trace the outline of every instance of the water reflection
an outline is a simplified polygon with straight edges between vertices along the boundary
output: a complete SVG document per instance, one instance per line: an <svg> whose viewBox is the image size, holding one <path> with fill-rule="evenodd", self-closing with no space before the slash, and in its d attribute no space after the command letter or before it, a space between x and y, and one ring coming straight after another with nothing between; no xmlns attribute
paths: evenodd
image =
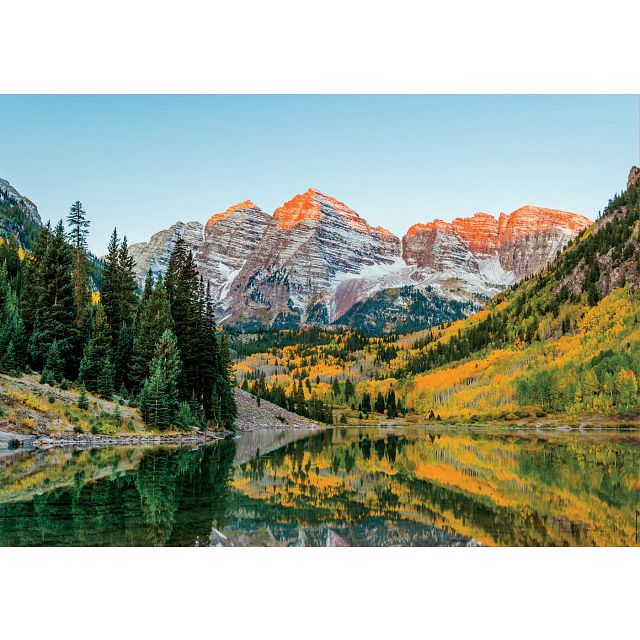
<svg viewBox="0 0 640 640"><path fill-rule="evenodd" d="M20 454L0 461L0 545L240 545L296 546L400 545L638 545L637 517L640 507L640 440L638 434L544 434L529 432L440 431L344 428L314 432L259 432L197 449L160 448L110 449L76 452L52 451Z"/></svg>
<svg viewBox="0 0 640 640"><path fill-rule="evenodd" d="M90 546L96 545L117 546L189 545L208 544L212 525L223 527L235 449L233 441L226 441L193 450L173 448L113 448L71 452L59 450L20 455L0 471L0 545L9 546L35 545Z"/></svg>

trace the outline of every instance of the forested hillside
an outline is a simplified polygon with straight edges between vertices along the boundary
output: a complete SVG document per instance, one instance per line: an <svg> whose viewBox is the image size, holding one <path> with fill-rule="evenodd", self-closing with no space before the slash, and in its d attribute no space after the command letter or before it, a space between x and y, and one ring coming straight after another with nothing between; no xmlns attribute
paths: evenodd
<svg viewBox="0 0 640 640"><path fill-rule="evenodd" d="M235 371L251 390L251 379L261 378L260 390L281 386L286 394L297 385L304 389L305 396L331 403L345 422L403 417L466 420L536 418L549 416L619 415L633 420L639 407L638 382L640 375L640 202L640 170L633 168L625 191L611 199L596 223L580 235L545 270L495 297L487 307L469 318L417 333L383 338L360 337L355 349L346 349L345 340L353 341L354 332L333 334L330 341L316 346L276 346L240 359Z"/></svg>
<svg viewBox="0 0 640 640"><path fill-rule="evenodd" d="M126 237L120 238L114 229L98 280L92 277L97 263L87 251L88 220L80 202L74 202L67 217L67 228L61 220L54 228L40 225L34 216L16 217L22 209L8 196L0 204L8 206L24 232L6 235L0 243L0 372L14 376L38 371L41 386L79 389L77 408L88 413L81 417L68 408L66 430L80 432L87 426L96 434L112 433L122 428L122 417L117 405L113 416L91 416L87 394L136 407L148 428L164 430L195 426L233 429L236 416L236 406L231 385L231 363L225 335L216 330L210 291L195 269L193 258L181 241L174 246L165 280L156 280L150 273L140 296ZM33 405L28 393L13 396L13 404ZM5 405L0 410L12 422L19 413ZM27 431L35 427L32 420L18 426ZM50 402L56 403L56 395L51 393ZM34 221L33 227L26 225L26 219Z"/></svg>

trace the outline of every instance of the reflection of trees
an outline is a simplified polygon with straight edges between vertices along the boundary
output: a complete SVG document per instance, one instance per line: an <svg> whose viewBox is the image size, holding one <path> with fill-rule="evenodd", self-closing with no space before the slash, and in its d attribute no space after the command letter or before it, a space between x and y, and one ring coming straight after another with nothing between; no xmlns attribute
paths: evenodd
<svg viewBox="0 0 640 640"><path fill-rule="evenodd" d="M163 544L190 545L207 539L213 522L220 527L224 520L228 497L228 484L235 451L234 441L220 441L215 444L192 450L168 448L147 450L136 469L119 475L110 473L108 477L86 482L82 474L77 474L71 487L45 492L26 501L0 504L0 546L32 545L154 545Z"/></svg>
<svg viewBox="0 0 640 640"><path fill-rule="evenodd" d="M619 443L581 443L572 441L549 443L544 447L524 447L518 457L521 476L531 478L549 486L566 488L574 493L595 495L607 505L618 508L625 507L633 511L640 502L640 490L637 485L629 485L625 478L640 478L640 453L637 447L629 446Z"/></svg>
<svg viewBox="0 0 640 640"><path fill-rule="evenodd" d="M372 517L387 521L399 518L432 525L493 544L527 546L575 544L634 544L629 530L640 495L636 479L640 476L640 451L636 444L615 441L593 442L567 437L547 441L523 435L472 433L390 433L380 430L339 432L318 454L307 441L305 466L314 470L308 477L296 470L302 441L281 448L274 459L265 459L260 483L246 483L246 474L241 474L234 497L235 512L245 512L252 526L273 522L312 525L330 522L353 522Z"/></svg>
<svg viewBox="0 0 640 640"><path fill-rule="evenodd" d="M176 495L177 480L180 476L177 469L178 457L166 450L152 453L144 457L136 472L136 485L140 498L142 516L147 527L148 540L151 545L164 545L171 535L177 506Z"/></svg>

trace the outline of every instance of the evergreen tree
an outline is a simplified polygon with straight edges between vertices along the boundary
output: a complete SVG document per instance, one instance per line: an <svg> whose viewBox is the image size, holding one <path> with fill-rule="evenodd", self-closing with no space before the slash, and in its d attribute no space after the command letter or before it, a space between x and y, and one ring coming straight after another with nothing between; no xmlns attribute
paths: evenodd
<svg viewBox="0 0 640 640"><path fill-rule="evenodd" d="M107 255L104 260L103 280L101 290L101 300L105 310L110 329L110 334L114 345L118 344L119 334L124 324L133 324L137 306L135 273L133 258L129 255L126 237L120 242L115 228L109 242Z"/></svg>
<svg viewBox="0 0 640 640"><path fill-rule="evenodd" d="M333 407L330 405L326 405L325 411L324 422L327 424L334 424L333 411Z"/></svg>
<svg viewBox="0 0 640 640"><path fill-rule="evenodd" d="M13 340L11 340L8 345L4 353L0 359L0 371L13 375L17 374L19 370L18 360L16 356L16 351Z"/></svg>
<svg viewBox="0 0 640 640"><path fill-rule="evenodd" d="M109 327L109 333L112 339L116 334L120 326L121 321L118 298L119 262L119 239L115 228L109 240L107 254L104 259L103 278L100 294Z"/></svg>
<svg viewBox="0 0 640 640"><path fill-rule="evenodd" d="M64 372L65 364L59 340L54 340L51 344L47 354L46 363L41 376L41 382L44 383L52 384L57 381L61 381L64 376Z"/></svg>
<svg viewBox="0 0 640 640"><path fill-rule="evenodd" d="M76 309L72 276L73 262L71 249L66 242L63 226L61 220L48 241L39 276L38 306L36 311L33 331L29 344L30 357L36 368L40 368L45 363L50 345L57 340L65 376L71 379L75 378L79 360L78 345L78 334L76 324Z"/></svg>
<svg viewBox="0 0 640 640"><path fill-rule="evenodd" d="M217 371L220 364L220 351L216 334L214 312L209 287L207 287L206 294L203 293L204 285L200 279L199 292L200 331L201 335L200 340L202 347L202 355L199 368L200 377L198 384L201 393L203 410L207 419L212 420L217 424L222 423L222 400L217 391Z"/></svg>
<svg viewBox="0 0 640 640"><path fill-rule="evenodd" d="M165 282L168 295L175 333L183 364L184 379L182 385L181 394L184 399L189 399L194 392L198 401L202 403L201 373L200 368L202 357L202 346L200 342L202 334L202 304L198 274L191 253L186 251L183 241L179 239L176 244L170 258Z"/></svg>
<svg viewBox="0 0 640 640"><path fill-rule="evenodd" d="M135 393L139 392L149 374L149 366L155 352L156 345L165 331L172 329L172 321L170 309L165 287L161 280L154 286L151 272L148 273L137 317L132 348L131 364L129 372L129 390Z"/></svg>
<svg viewBox="0 0 640 640"><path fill-rule="evenodd" d="M375 412L380 413L384 413L385 411L385 401L383 396L381 392L378 392L374 406L374 408Z"/></svg>
<svg viewBox="0 0 640 640"><path fill-rule="evenodd" d="M1 293L3 276L0 269L0 297L4 298L4 305L0 309L0 370L15 373L23 371L26 365L27 347L27 339L24 324L20 315L16 295L6 282L5 294ZM8 352L11 346L11 353Z"/></svg>
<svg viewBox="0 0 640 640"><path fill-rule="evenodd" d="M74 265L73 269L75 302L77 311L76 323L80 325L82 321L82 316L86 308L91 302L89 283L89 266L86 254L88 248L87 243L88 229L90 224L86 217L86 213L83 209L81 202L77 201L71 207L66 220L69 227L69 237L73 252Z"/></svg>
<svg viewBox="0 0 640 640"><path fill-rule="evenodd" d="M397 415L397 411L395 393L393 389L390 389L387 396L386 407L387 417L391 418L395 418Z"/></svg>
<svg viewBox="0 0 640 640"><path fill-rule="evenodd" d="M85 391L85 387L81 385L77 405L79 409L87 410L89 407L88 399Z"/></svg>
<svg viewBox="0 0 640 640"><path fill-rule="evenodd" d="M135 262L132 256L129 255L127 237L124 235L120 248L118 258L119 286L119 299L121 320L120 327L124 324L132 324L136 313L138 301L137 294L137 285L135 275Z"/></svg>
<svg viewBox="0 0 640 640"><path fill-rule="evenodd" d="M219 356L215 388L215 395L219 399L220 407L220 424L225 428L232 431L235 430L235 424L237 417L237 406L232 385L232 360L227 339L225 335L221 334L219 340Z"/></svg>
<svg viewBox="0 0 640 640"><path fill-rule="evenodd" d="M125 323L121 327L114 355L115 378L114 382L116 388L124 387L126 390L130 385L129 377L133 347L133 330L129 324Z"/></svg>
<svg viewBox="0 0 640 640"><path fill-rule="evenodd" d="M367 414L371 412L371 397L369 393L365 392L363 395L361 405L361 409L363 412Z"/></svg>
<svg viewBox="0 0 640 640"><path fill-rule="evenodd" d="M11 290L6 264L2 264L0 267L0 314L2 314L6 304L8 296Z"/></svg>
<svg viewBox="0 0 640 640"><path fill-rule="evenodd" d="M115 376L115 369L110 357L106 356L103 360L98 380L98 393L103 397L107 399L112 398L115 388L114 382Z"/></svg>
<svg viewBox="0 0 640 640"><path fill-rule="evenodd" d="M150 267L147 272L143 289L139 302L135 318L135 324L137 325L140 315L142 309L153 291L155 283L154 276Z"/></svg>
<svg viewBox="0 0 640 640"><path fill-rule="evenodd" d="M84 253L87 249L87 242L88 230L90 223L86 218L86 214L80 201L76 201L71 207L67 218L67 222L70 228L69 235L72 246L79 252Z"/></svg>
<svg viewBox="0 0 640 640"><path fill-rule="evenodd" d="M175 422L179 407L179 393L178 386L181 375L181 366L180 357L175 337L171 331L167 330L163 334L156 347L155 354L150 366L150 376L146 381L140 396L140 406L143 419L146 423L159 428L165 428Z"/></svg>
<svg viewBox="0 0 640 640"><path fill-rule="evenodd" d="M99 392L100 382L100 377L104 366L104 362L109 356L111 352L111 339L106 315L102 304L97 304L96 308L91 338L85 348L82 360L80 365L79 380L88 390L95 392Z"/></svg>
<svg viewBox="0 0 640 640"><path fill-rule="evenodd" d="M183 428L187 428L193 425L194 420L189 403L182 401L184 402L180 402L178 410L175 421L176 426Z"/></svg>
<svg viewBox="0 0 640 640"><path fill-rule="evenodd" d="M21 313L25 326L28 340L31 336L35 325L39 299L44 286L43 272L45 263L45 258L49 241L52 235L51 229L48 222L37 237L31 254L25 259L24 276L24 287L21 298Z"/></svg>
<svg viewBox="0 0 640 640"><path fill-rule="evenodd" d="M352 397L355 395L355 388L352 382L348 377L345 383L345 388L344 392L345 396L345 400L347 401Z"/></svg>
<svg viewBox="0 0 640 640"><path fill-rule="evenodd" d="M166 382L160 369L155 369L150 377L145 383L140 395L140 410L142 418L147 425L156 427L160 429L166 429L171 423L165 390L166 390Z"/></svg>

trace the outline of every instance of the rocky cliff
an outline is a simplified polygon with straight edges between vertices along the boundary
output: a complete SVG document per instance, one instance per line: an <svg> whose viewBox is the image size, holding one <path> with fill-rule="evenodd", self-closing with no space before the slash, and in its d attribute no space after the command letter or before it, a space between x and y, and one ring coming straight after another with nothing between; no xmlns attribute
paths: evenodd
<svg viewBox="0 0 640 640"><path fill-rule="evenodd" d="M197 222L179 223L152 236L149 242L131 246L140 283L149 267L156 273L164 273L175 240L182 236L192 251L198 267L215 292L220 322L243 327L295 327L306 324L355 323L354 304L360 309L357 324L363 324L364 301L376 298L376 326L410 325L410 311L416 304L415 296L407 295L407 287L420 292L421 317L429 317L424 305L435 296L458 303L451 308L470 313L495 293L544 267L566 243L592 223L582 215L528 205L497 218L485 212L447 222L438 220L412 226L401 240L382 227L374 227L347 205L312 188L288 201L270 216L248 200L211 217L205 226ZM402 289L404 296L378 295ZM384 322L385 311L387 307L391 324Z"/></svg>
<svg viewBox="0 0 640 640"><path fill-rule="evenodd" d="M36 206L32 201L22 195L6 180L0 178L0 238L13 236L23 248L30 248L35 236L42 225L41 219Z"/></svg>
<svg viewBox="0 0 640 640"><path fill-rule="evenodd" d="M511 284L541 269L573 238L593 222L587 218L578 214L532 206L525 206L509 214L501 213L498 219L486 213L477 213L468 218L457 218L450 223L440 220L412 226L403 239L403 258L407 264L415 265L419 269L432 269L438 271L449 271L464 281L469 274L481 275L489 285L502 285Z"/></svg>
<svg viewBox="0 0 640 640"><path fill-rule="evenodd" d="M336 288L342 279L357 276L367 269L379 267L383 272L391 266L400 252L400 240L382 227L373 228L354 211L342 203L313 189L295 197L276 210L255 252L250 256L230 288L228 299L224 302L225 320L235 324L263 324L279 326L295 326L306 323L327 324L337 318L333 303Z"/></svg>
<svg viewBox="0 0 640 640"><path fill-rule="evenodd" d="M230 286L249 256L253 254L264 233L265 229L271 218L250 201L245 201L229 208L224 212L212 215L205 225L194 221L186 223L179 222L167 229L154 234L148 242L134 244L129 249L136 263L136 273L139 284L143 284L148 268L156 275L165 274L170 254L178 238L182 238L192 252L198 266L203 275L210 284L216 301L224 299Z"/></svg>

